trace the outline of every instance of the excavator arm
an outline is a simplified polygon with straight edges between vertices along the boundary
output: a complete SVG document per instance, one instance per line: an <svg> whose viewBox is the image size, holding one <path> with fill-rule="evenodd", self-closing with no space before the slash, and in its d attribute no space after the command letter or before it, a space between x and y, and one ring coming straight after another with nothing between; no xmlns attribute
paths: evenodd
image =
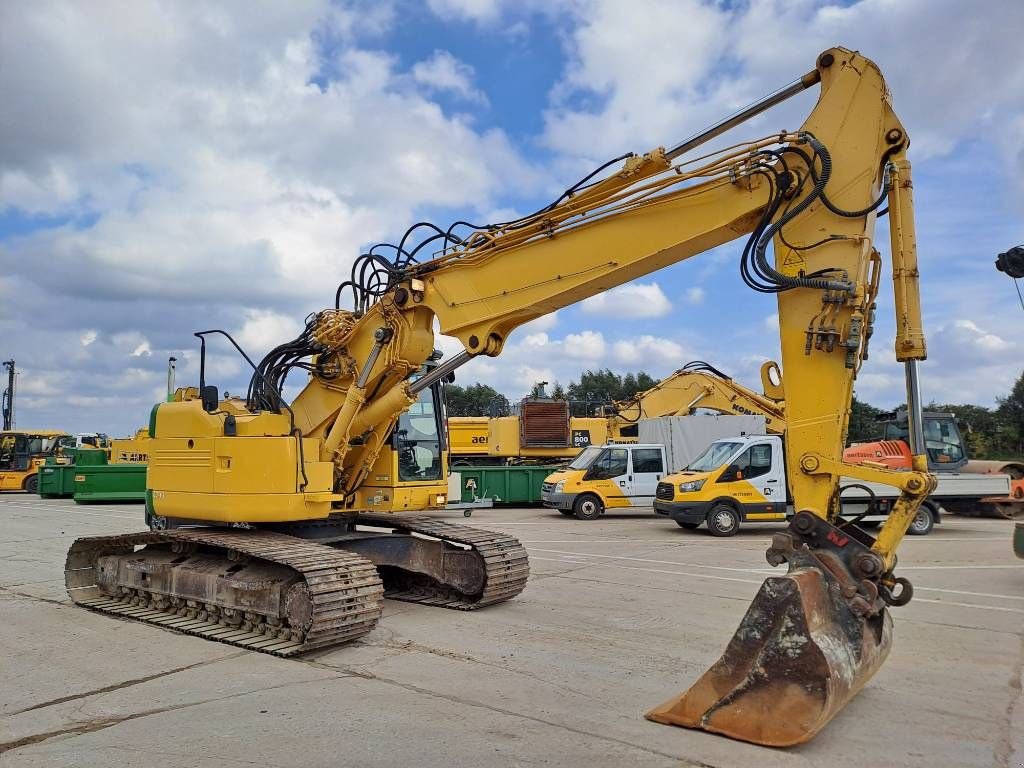
<svg viewBox="0 0 1024 768"><path fill-rule="evenodd" d="M773 564L789 563L789 574L767 580L722 659L685 694L648 713L650 718L776 746L809 740L853 696L884 659L892 638L886 605L909 599L909 585L893 576L896 548L934 481L926 472L919 420L912 417L913 472L842 464L854 379L868 352L882 263L872 238L878 209L888 201L897 331L896 356L906 363L909 405L920 410L915 363L924 359L906 131L893 111L883 77L871 60L836 47L822 54L813 70L785 89L678 147L620 158L621 166L602 179L597 171L549 206L525 218L484 227L428 228L429 236L414 248L405 237L385 257L375 248L357 260L332 309L313 315L300 338L278 348L256 368L244 411L169 402L154 413L154 437L173 436L181 454L191 430L269 440L260 466L295 468L274 478L274 494L257 492L258 483L231 479L232 460L215 448L213 480L158 454L149 471L152 499L182 517L227 522L312 519L361 508L361 493L404 412L424 390L473 357L499 355L514 329L543 315L744 236L741 273L752 290L777 295L785 396L786 457L791 497L798 511L788 533L777 535L767 556ZM820 83L818 103L798 129L696 155L695 148L778 102ZM838 521L841 475L900 487L902 496L876 539ZM286 374L312 355L309 383L290 405L280 395ZM459 340L465 349L423 374L438 330ZM428 243L437 254L426 262L416 257ZM351 292L353 310L340 307Z"/></svg>

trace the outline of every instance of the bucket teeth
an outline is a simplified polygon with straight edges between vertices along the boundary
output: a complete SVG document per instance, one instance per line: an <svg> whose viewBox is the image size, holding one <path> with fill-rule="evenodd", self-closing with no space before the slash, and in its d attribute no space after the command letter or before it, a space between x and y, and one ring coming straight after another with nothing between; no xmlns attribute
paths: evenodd
<svg viewBox="0 0 1024 768"><path fill-rule="evenodd" d="M866 619L855 614L842 596L838 579L807 556L798 563L792 562L789 574L766 579L721 658L685 693L666 702L647 713L645 717L656 722L704 730L767 746L789 746L808 741L829 722L871 677L884 660L891 646L891 621L886 610Z"/></svg>

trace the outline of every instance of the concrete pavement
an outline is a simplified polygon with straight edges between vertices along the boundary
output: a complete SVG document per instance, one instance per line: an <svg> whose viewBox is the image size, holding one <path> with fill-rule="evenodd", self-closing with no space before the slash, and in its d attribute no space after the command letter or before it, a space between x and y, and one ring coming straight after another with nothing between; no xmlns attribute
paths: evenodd
<svg viewBox="0 0 1024 768"><path fill-rule="evenodd" d="M949 517L929 537L909 537L901 552L901 572L916 584L914 602L894 612L896 639L889 661L840 716L810 744L787 750L772 750L644 721L642 711L683 690L717 658L769 569L762 555L773 526L752 526L733 539L716 539L643 514L625 513L585 523L545 510L483 510L466 523L515 533L531 553L532 579L519 599L478 612L464 613L388 601L380 626L361 641L297 660L283 660L74 608L64 593L62 571L65 549L77 536L141 530L141 506L83 505L11 493L0 497L0 764L15 766L161 766L165 765L360 766L688 765L727 768L746 766L1024 766L1024 704L1020 690L1024 650L1024 562L1012 556L1010 522Z"/></svg>

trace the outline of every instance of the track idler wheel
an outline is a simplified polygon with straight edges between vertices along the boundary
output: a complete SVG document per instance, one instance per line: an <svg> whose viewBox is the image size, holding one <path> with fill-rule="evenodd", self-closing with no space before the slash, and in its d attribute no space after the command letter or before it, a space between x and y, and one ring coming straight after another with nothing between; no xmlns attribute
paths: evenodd
<svg viewBox="0 0 1024 768"><path fill-rule="evenodd" d="M870 537L858 530L854 536L815 517L805 533L794 523L789 534L776 534L768 561L788 560L789 572L784 576L768 577L760 589L721 658L686 692L647 712L646 718L661 723L700 729L767 746L789 746L808 741L830 721L875 673L887 656L892 643L892 622L875 585L850 564L874 555L868 551ZM831 547L816 551L813 540L831 533Z"/></svg>

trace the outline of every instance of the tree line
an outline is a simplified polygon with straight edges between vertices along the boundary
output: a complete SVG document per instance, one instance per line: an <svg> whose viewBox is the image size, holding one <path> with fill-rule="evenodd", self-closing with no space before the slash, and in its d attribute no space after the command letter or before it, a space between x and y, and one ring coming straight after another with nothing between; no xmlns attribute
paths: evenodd
<svg viewBox="0 0 1024 768"><path fill-rule="evenodd" d="M998 399L994 408L971 404L929 403L925 410L953 413L966 442L969 457L980 459L1006 459L1024 456L1024 372L1009 393ZM654 386L658 381L644 371L622 375L606 369L584 371L578 380L565 385L555 382L544 388L546 396L569 401L574 416L593 415L600 406L615 400L625 400ZM452 384L444 385L448 414L452 416L504 416L513 412L512 403L491 386L477 383L463 387ZM880 422L893 413L853 397L848 442L862 442L878 439L883 431ZM542 388L536 384L527 396L539 396Z"/></svg>
<svg viewBox="0 0 1024 768"><path fill-rule="evenodd" d="M618 400L625 400L656 385L658 381L645 372L618 374L609 369L585 370L578 380L563 386L560 382L535 384L525 396L532 397L546 396L569 402L572 415L577 416L593 415L600 406ZM513 410L512 403L502 394L490 386L477 383L463 387L452 384L444 385L448 414L452 416L498 416L509 415Z"/></svg>

